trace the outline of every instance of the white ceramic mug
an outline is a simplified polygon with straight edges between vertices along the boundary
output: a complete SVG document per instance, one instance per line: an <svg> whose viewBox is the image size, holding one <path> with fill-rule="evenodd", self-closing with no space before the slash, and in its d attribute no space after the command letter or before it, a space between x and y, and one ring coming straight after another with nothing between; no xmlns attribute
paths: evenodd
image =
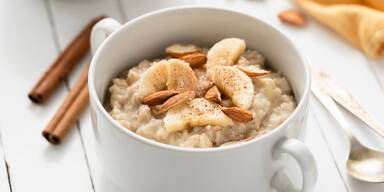
<svg viewBox="0 0 384 192"><path fill-rule="evenodd" d="M311 191L315 183L317 175L316 163L308 148L298 139L303 133L306 123L309 105L310 75L306 61L297 49L287 37L273 27L256 18L241 13L215 8L190 6L165 9L147 14L130 21L122 26L110 17L101 21L93 28L91 39L91 45L94 55L89 74L89 86L93 127L97 154L105 173L112 181L125 190L143 192L163 191L172 192L228 192L239 191L243 192L270 191L274 189L280 192L294 190L282 168L287 167L291 159L295 159L300 168L302 177L302 187L299 191ZM248 48L259 50L274 68L282 72L289 80L293 88L298 105L293 114L277 128L260 137L241 144L217 148L195 149L177 147L156 142L138 135L125 128L115 121L111 117L102 105L103 98L113 77L144 59L153 58L164 55L164 48L173 43L191 43L209 46L226 37L237 37L245 40Z"/></svg>

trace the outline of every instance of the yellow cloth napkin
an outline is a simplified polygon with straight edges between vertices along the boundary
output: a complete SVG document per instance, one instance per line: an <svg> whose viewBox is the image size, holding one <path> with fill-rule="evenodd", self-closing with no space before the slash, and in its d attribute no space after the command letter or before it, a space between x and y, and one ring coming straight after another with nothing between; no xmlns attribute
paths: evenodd
<svg viewBox="0 0 384 192"><path fill-rule="evenodd" d="M313 17L336 31L348 40L353 44L358 47L369 56L373 58L379 58L384 50L384 0L292 0L296 3L305 11Z"/></svg>

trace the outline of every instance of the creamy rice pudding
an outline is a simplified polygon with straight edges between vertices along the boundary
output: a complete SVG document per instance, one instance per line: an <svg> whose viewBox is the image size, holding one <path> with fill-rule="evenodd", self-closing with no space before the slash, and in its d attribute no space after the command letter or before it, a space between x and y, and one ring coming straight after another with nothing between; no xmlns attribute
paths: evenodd
<svg viewBox="0 0 384 192"><path fill-rule="evenodd" d="M247 141L264 134L280 125L294 111L296 104L289 82L281 73L272 71L265 66L266 60L257 50L246 50L246 44L242 39L234 38L227 38L218 42L209 49L199 47L195 45L184 45L176 44L165 48L169 57L152 60L144 60L134 67L114 78L109 91L109 114L124 127L142 136L159 142L182 147L192 147L196 148L219 147Z"/></svg>

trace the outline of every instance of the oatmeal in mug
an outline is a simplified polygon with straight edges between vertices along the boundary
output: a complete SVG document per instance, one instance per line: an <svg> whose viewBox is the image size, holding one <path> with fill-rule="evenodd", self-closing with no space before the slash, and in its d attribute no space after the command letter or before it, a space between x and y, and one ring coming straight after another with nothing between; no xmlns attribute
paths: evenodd
<svg viewBox="0 0 384 192"><path fill-rule="evenodd" d="M121 74L113 80L112 85L109 89L109 114L123 126L141 136L167 144L183 147L203 148L224 146L247 141L264 134L280 125L295 109L296 103L292 93L290 84L282 74L266 69L264 56L255 50L246 49L245 41L237 38L227 38L216 43L209 49L191 45L174 44L166 48L168 57L151 61L147 60L142 61L138 65Z"/></svg>

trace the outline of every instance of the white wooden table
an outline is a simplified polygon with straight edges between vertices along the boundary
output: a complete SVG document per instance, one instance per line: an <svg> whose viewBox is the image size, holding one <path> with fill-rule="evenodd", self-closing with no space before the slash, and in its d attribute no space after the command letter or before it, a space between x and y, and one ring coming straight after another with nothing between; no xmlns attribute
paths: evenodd
<svg viewBox="0 0 384 192"><path fill-rule="evenodd" d="M171 6L189 4L202 4L229 8L242 11L260 18L277 27L287 34L311 60L313 64L342 82L383 125L384 123L384 59L374 61L368 58L333 32L310 18L306 28L295 28L282 24L275 15L283 9L296 7L289 1L285 0L113 0L0 0L0 149L0 192L27 192L31 191L46 192L51 191L62 192L99 192L120 191L103 173L97 160L93 144L89 111L85 112L61 145L54 146L46 142L41 135L42 130L59 106L85 66L88 58L84 58L82 62L49 99L47 103L40 105L32 104L27 97L27 93L60 52L92 17L105 14L124 22L149 11ZM348 176L344 166L346 155L346 140L341 129L313 96L306 138L306 143L314 153L318 166L319 175L315 192L375 192L384 191L384 184L370 184L357 181ZM374 148L384 151L384 139L376 135L345 112L354 132L362 142Z"/></svg>

